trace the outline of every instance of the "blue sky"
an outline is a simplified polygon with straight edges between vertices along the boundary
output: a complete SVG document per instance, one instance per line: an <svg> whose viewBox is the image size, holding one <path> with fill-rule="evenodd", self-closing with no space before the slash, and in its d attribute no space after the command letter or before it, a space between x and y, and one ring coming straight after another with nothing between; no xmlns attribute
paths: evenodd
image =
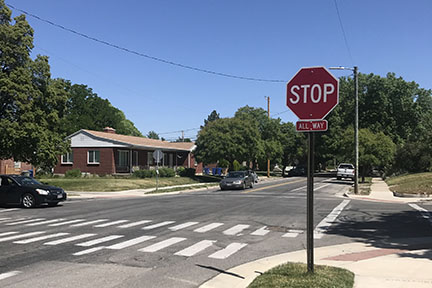
<svg viewBox="0 0 432 288"><path fill-rule="evenodd" d="M431 71L432 63L432 0L403 1L399 0L336 0L346 37L347 49L334 0L299 1L215 0L135 0L111 1L5 0L6 3L55 23L88 35L138 52L170 61L213 71L247 77L282 80L289 80L301 67L320 66L358 66L361 73L372 73L385 76L387 72L394 72L408 81L416 81L423 88L432 89ZM298 120L285 105L286 83L249 81L216 76L161 63L100 44L52 26L31 17L26 17L35 31L33 54L49 55L52 76L68 79L75 83L88 85L101 97L107 99L116 107L122 110L144 135L152 129L168 139L176 139L181 133L165 133L174 131L187 130L184 136L194 138L199 127L214 109L223 117L232 117L238 108L247 105L267 109L265 95L271 98L270 113L286 122L294 122ZM332 71L336 77L350 75L350 71ZM19 11L13 10L13 16L20 15Z"/></svg>

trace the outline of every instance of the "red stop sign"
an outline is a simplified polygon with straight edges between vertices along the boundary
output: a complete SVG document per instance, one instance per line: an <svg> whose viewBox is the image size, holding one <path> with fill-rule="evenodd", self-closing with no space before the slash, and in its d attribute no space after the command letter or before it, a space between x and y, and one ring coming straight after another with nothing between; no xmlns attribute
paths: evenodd
<svg viewBox="0 0 432 288"><path fill-rule="evenodd" d="M319 120L324 119L329 112L338 104L339 98L339 87L338 79L333 76L325 67L312 67L310 68L301 68L291 80L287 84L287 106L302 120Z"/></svg>

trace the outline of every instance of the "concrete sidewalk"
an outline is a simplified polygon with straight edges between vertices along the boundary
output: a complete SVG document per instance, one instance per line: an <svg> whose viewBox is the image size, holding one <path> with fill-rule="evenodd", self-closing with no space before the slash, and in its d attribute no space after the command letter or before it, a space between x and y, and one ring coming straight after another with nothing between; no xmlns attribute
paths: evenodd
<svg viewBox="0 0 432 288"><path fill-rule="evenodd" d="M424 237L425 238L398 239L401 244L395 243L377 243L371 244L364 242L359 242L316 248L314 250L314 260L316 265L326 265L339 267L347 269L355 273L355 288L366 288L377 287L381 288L432 287L432 242L432 237ZM296 262L307 263L306 249L264 258L232 268L225 272L220 274L201 285L202 288L241 288L246 287L260 274L278 265L290 262ZM398 198L394 196L385 182L377 178L373 178L370 195L348 195L350 198L391 203L405 203L431 200L427 198Z"/></svg>

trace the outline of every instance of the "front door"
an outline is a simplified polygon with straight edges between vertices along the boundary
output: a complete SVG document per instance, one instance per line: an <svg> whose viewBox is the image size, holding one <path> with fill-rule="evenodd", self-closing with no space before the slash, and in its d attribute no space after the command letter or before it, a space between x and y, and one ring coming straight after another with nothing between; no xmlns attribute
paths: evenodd
<svg viewBox="0 0 432 288"><path fill-rule="evenodd" d="M118 165L121 171L129 172L129 151L127 150L119 150L119 158Z"/></svg>

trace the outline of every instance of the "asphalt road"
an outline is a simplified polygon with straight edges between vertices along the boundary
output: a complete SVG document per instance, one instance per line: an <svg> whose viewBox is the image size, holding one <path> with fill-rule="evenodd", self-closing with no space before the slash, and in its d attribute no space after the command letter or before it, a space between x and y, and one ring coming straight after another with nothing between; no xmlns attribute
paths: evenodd
<svg viewBox="0 0 432 288"><path fill-rule="evenodd" d="M0 287L195 287L229 268L260 258L306 248L306 178L295 178L257 185L252 189L233 191L212 190L174 195L164 195L138 198L73 200L54 208L44 207L27 210L19 208L0 208ZM395 245L406 245L404 238L432 236L428 215L432 205L418 205L426 211L420 211L406 204L386 204L347 199L341 195L351 186L349 182L323 178L315 178L315 247L355 241L367 241L375 245L390 241Z"/></svg>

